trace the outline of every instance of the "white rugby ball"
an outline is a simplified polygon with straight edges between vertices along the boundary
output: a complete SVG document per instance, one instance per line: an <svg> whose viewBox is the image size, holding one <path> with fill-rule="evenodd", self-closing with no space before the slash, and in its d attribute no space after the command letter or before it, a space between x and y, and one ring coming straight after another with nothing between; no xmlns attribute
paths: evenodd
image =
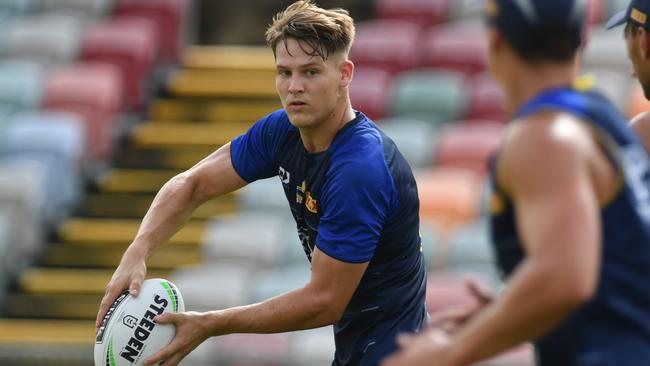
<svg viewBox="0 0 650 366"><path fill-rule="evenodd" d="M97 334L94 350L94 360L95 366L129 366L144 365L145 360L171 342L175 335L175 326L171 324L158 324L153 321L154 316L164 313L176 313L185 311L183 300L180 293L175 285L166 279L148 279L143 282L139 295L135 297L129 295L128 290L121 294L111 306L104 318Z"/></svg>

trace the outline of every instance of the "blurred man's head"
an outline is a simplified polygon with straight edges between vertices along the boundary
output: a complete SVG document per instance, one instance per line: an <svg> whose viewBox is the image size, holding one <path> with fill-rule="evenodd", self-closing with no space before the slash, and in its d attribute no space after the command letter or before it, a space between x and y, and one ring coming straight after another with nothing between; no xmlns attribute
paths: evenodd
<svg viewBox="0 0 650 366"><path fill-rule="evenodd" d="M624 33L627 45L628 56L633 65L634 71L642 86L646 99L650 99L650 19L648 19L650 12L650 0L632 0L626 10L620 12L616 14L608 21L607 26L608 29L625 24Z"/></svg>
<svg viewBox="0 0 650 366"><path fill-rule="evenodd" d="M525 62L532 63L573 63L580 47L583 42L583 30L586 12L586 0L486 0L485 9L487 22L490 27L490 62L496 77L505 70L499 70L501 45L505 42L508 53L512 53Z"/></svg>

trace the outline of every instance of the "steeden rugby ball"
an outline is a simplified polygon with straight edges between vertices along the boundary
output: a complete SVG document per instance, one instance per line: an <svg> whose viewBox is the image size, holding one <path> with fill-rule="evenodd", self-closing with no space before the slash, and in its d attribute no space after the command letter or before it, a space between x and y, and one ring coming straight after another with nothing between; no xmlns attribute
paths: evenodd
<svg viewBox="0 0 650 366"><path fill-rule="evenodd" d="M143 282L140 293L136 298L128 294L128 290L121 294L111 306L104 318L97 334L94 350L94 360L95 366L136 366L143 365L145 359L154 354L171 342L175 335L175 326L171 324L156 324L153 319L157 315L168 312L176 313L185 311L183 301L180 293L175 285L166 279L148 279Z"/></svg>

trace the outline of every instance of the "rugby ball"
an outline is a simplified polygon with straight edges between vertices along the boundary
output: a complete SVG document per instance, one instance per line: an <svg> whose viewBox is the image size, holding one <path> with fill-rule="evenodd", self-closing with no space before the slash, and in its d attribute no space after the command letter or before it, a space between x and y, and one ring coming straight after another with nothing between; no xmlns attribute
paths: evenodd
<svg viewBox="0 0 650 366"><path fill-rule="evenodd" d="M144 365L145 360L171 342L175 335L175 326L171 324L158 324L153 321L154 317L163 313L176 313L184 311L184 303L180 293L175 285L166 279L148 279L143 282L139 295L135 298L129 294L128 290L121 294L110 307L102 322L97 334L94 349L94 360L95 366L129 366Z"/></svg>

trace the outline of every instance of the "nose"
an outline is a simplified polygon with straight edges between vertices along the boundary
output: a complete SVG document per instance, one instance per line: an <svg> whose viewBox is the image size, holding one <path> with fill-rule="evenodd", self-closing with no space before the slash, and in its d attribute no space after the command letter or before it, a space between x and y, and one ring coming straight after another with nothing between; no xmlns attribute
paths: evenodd
<svg viewBox="0 0 650 366"><path fill-rule="evenodd" d="M298 75L292 75L289 81L289 86L288 91L292 94L300 93L304 91L304 86L301 79Z"/></svg>

